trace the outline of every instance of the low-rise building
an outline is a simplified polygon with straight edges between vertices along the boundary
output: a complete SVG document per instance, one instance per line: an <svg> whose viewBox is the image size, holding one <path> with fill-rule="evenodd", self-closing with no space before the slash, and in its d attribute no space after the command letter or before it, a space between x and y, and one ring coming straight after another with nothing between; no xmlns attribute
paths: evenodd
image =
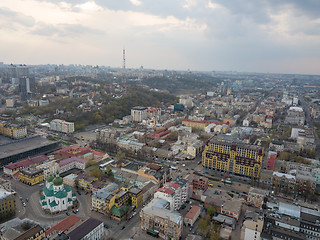
<svg viewBox="0 0 320 240"><path fill-rule="evenodd" d="M70 240L99 240L104 238L104 225L102 221L93 218L89 218L89 219L85 221L80 225L67 234Z"/></svg>
<svg viewBox="0 0 320 240"><path fill-rule="evenodd" d="M247 204L251 206L258 207L256 208L261 208L264 202L265 196L266 198L267 191L264 190L251 187L250 188L247 199Z"/></svg>
<svg viewBox="0 0 320 240"><path fill-rule="evenodd" d="M40 165L36 166L36 169L42 169L44 174L44 179L45 179L51 175L57 174L55 173L60 170L59 165L56 161L57 160L52 160L52 161L44 163Z"/></svg>
<svg viewBox="0 0 320 240"><path fill-rule="evenodd" d="M233 200L231 201L226 201L221 207L221 213L227 216L233 217L236 220L238 220L242 209L242 201L238 200Z"/></svg>
<svg viewBox="0 0 320 240"><path fill-rule="evenodd" d="M147 206L142 209L140 214L141 220L141 229L145 231L154 236L159 237L163 239L180 239L182 233L183 227L183 219L181 215L177 212L171 211L165 208L170 204L168 202L162 199L153 199Z"/></svg>
<svg viewBox="0 0 320 240"><path fill-rule="evenodd" d="M75 187L75 183L78 176L77 174L70 174L66 176L63 178L63 183L66 185L73 187Z"/></svg>
<svg viewBox="0 0 320 240"><path fill-rule="evenodd" d="M31 158L24 159L24 160L13 163L11 163L3 167L3 170L6 175L12 176L22 169L29 167L35 167L44 162L48 160L48 157L44 155L41 155Z"/></svg>
<svg viewBox="0 0 320 240"><path fill-rule="evenodd" d="M39 225L35 225L37 226L33 227L22 234L18 237L14 239L16 240L41 240L45 238L45 233L44 229Z"/></svg>
<svg viewBox="0 0 320 240"><path fill-rule="evenodd" d="M84 170L86 166L87 160L81 158L75 157L70 157L70 158L62 160L59 163L60 173L63 173L67 171L75 168L77 169Z"/></svg>
<svg viewBox="0 0 320 240"><path fill-rule="evenodd" d="M76 180L77 184L77 188L78 187L87 191L91 191L92 189L92 184L93 182L98 180L98 178L91 176L89 176L83 173L80 173L77 178Z"/></svg>
<svg viewBox="0 0 320 240"><path fill-rule="evenodd" d="M184 223L187 225L191 226L192 227L200 215L201 211L201 207L195 205L194 204L186 215L184 219Z"/></svg>
<svg viewBox="0 0 320 240"><path fill-rule="evenodd" d="M32 186L41 182L45 179L44 178L43 170L39 169L24 169L20 171L19 178L20 181L31 186Z"/></svg>
<svg viewBox="0 0 320 240"><path fill-rule="evenodd" d="M81 221L81 218L78 217L74 215L71 215L62 220L58 223L47 230L46 230L45 234L48 239L52 239L58 235L59 233L64 232L69 229L77 223Z"/></svg>

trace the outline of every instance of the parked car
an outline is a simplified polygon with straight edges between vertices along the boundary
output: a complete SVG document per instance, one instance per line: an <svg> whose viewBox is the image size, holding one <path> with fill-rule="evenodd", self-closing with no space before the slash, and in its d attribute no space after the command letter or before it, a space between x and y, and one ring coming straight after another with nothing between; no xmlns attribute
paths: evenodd
<svg viewBox="0 0 320 240"><path fill-rule="evenodd" d="M121 230L123 230L125 227L126 226L122 226Z"/></svg>
<svg viewBox="0 0 320 240"><path fill-rule="evenodd" d="M71 214L68 212L66 212L66 215L69 216Z"/></svg>

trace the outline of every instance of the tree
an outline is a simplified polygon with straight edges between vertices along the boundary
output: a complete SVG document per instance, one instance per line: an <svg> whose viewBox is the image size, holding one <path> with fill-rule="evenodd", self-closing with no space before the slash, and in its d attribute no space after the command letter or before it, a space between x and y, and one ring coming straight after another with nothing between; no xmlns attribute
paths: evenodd
<svg viewBox="0 0 320 240"><path fill-rule="evenodd" d="M106 169L106 174L109 178L109 176L113 176L113 173L109 164L108 166L107 164Z"/></svg>
<svg viewBox="0 0 320 240"><path fill-rule="evenodd" d="M290 160L291 156L291 153L287 152L281 152L278 158L279 160L283 160L287 161Z"/></svg>
<svg viewBox="0 0 320 240"><path fill-rule="evenodd" d="M116 157L117 159L121 159L125 158L126 155L125 154L123 151L119 150L117 153Z"/></svg>
<svg viewBox="0 0 320 240"><path fill-rule="evenodd" d="M91 176L95 177L99 179L105 174L98 168L100 167L96 167L90 171L90 176Z"/></svg>
<svg viewBox="0 0 320 240"><path fill-rule="evenodd" d="M211 205L207 208L207 212L209 216L210 214L210 217L214 216L216 212L216 209L212 206Z"/></svg>
<svg viewBox="0 0 320 240"><path fill-rule="evenodd" d="M220 239L219 234L219 230L214 228L212 228L210 234L210 240L219 240Z"/></svg>
<svg viewBox="0 0 320 240"><path fill-rule="evenodd" d="M90 168L88 167L93 166L97 164L97 162L93 160L89 160L86 164L86 168Z"/></svg>
<svg viewBox="0 0 320 240"><path fill-rule="evenodd" d="M208 221L205 219L200 219L198 226L201 232L205 234L207 233L208 229Z"/></svg>

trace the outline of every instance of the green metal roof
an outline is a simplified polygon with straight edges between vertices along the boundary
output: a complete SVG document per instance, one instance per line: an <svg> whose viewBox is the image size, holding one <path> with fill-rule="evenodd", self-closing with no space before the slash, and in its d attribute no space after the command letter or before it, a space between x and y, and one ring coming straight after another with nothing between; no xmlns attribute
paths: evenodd
<svg viewBox="0 0 320 240"><path fill-rule="evenodd" d="M42 201L42 206L46 206L47 204L47 202L46 201Z"/></svg>
<svg viewBox="0 0 320 240"><path fill-rule="evenodd" d="M54 207L58 205L56 202L57 201L52 201L54 202L49 203L50 207Z"/></svg>
<svg viewBox="0 0 320 240"><path fill-rule="evenodd" d="M72 193L72 196L75 197L76 195L76 193Z"/></svg>
<svg viewBox="0 0 320 240"><path fill-rule="evenodd" d="M68 198L68 202L72 202L72 199L70 198Z"/></svg>
<svg viewBox="0 0 320 240"><path fill-rule="evenodd" d="M40 196L40 200L45 200L45 196Z"/></svg>
<svg viewBox="0 0 320 240"><path fill-rule="evenodd" d="M111 209L111 211L113 214L118 216L121 217L127 212L128 208L129 207L125 206L119 208L114 205Z"/></svg>
<svg viewBox="0 0 320 240"><path fill-rule="evenodd" d="M45 196L48 197L52 197L54 194L53 190L50 190L45 187L42 189Z"/></svg>
<svg viewBox="0 0 320 240"><path fill-rule="evenodd" d="M65 191L59 191L53 195L57 198L61 198L59 199L67 197L67 192Z"/></svg>
<svg viewBox="0 0 320 240"><path fill-rule="evenodd" d="M65 190L68 192L72 191L72 187L68 186L64 186Z"/></svg>

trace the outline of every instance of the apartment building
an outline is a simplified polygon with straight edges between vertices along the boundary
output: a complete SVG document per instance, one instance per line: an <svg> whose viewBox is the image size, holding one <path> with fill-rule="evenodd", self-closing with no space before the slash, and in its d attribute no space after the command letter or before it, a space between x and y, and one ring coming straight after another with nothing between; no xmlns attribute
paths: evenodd
<svg viewBox="0 0 320 240"><path fill-rule="evenodd" d="M10 123L6 121L1 121L0 124L0 133L3 135L16 139L22 138L27 136L27 129L25 125Z"/></svg>
<svg viewBox="0 0 320 240"><path fill-rule="evenodd" d="M147 118L147 109L146 107L142 107L138 106L131 109L131 115L134 122L141 122Z"/></svg>
<svg viewBox="0 0 320 240"><path fill-rule="evenodd" d="M101 213L105 214L106 206L106 201L109 196L113 193L117 193L119 190L119 188L117 184L113 183L97 191L92 194L92 210L97 211Z"/></svg>
<svg viewBox="0 0 320 240"><path fill-rule="evenodd" d="M170 203L170 210L179 210L184 203L186 202L189 197L189 182L184 179L177 179L176 181L164 183L163 187L158 189L154 194L154 198L159 198L164 199Z"/></svg>
<svg viewBox="0 0 320 240"><path fill-rule="evenodd" d="M63 120L57 119L55 119L50 122L50 129L54 131L66 133L73 133L74 131L74 123L72 122L67 122Z"/></svg>
<svg viewBox="0 0 320 240"><path fill-rule="evenodd" d="M44 174L42 169L33 169L29 168L31 169L24 169L20 171L19 178L20 181L31 186L32 186L41 182L44 181Z"/></svg>
<svg viewBox="0 0 320 240"><path fill-rule="evenodd" d="M208 178L202 176L194 175L192 177L192 182L193 190L199 190L206 191L208 187Z"/></svg>
<svg viewBox="0 0 320 240"><path fill-rule="evenodd" d="M15 205L15 197L14 193L8 191L2 188L0 188L0 219L5 219L14 215L15 213L16 206Z"/></svg>
<svg viewBox="0 0 320 240"><path fill-rule="evenodd" d="M142 209L140 213L141 221L141 229L154 236L157 237L168 240L171 239L180 239L183 228L183 217L177 212L171 211L167 209L170 203L163 199L153 199L147 206Z"/></svg>
<svg viewBox="0 0 320 240"><path fill-rule="evenodd" d="M253 145L249 145L238 142L232 139L221 138L219 139L211 139L207 145L206 145L202 155L202 164L204 167L243 176L259 178L262 165L263 155L264 149L261 147Z"/></svg>

